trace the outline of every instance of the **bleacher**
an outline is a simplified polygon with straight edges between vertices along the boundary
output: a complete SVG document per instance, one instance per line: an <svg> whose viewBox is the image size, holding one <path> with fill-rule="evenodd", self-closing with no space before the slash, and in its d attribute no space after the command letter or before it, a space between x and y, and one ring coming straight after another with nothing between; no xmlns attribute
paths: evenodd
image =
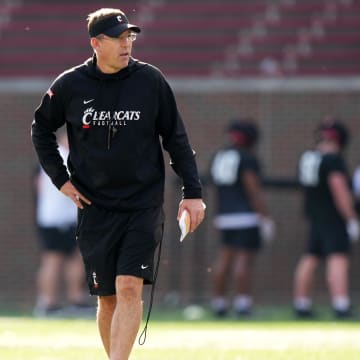
<svg viewBox="0 0 360 360"><path fill-rule="evenodd" d="M60 1L42 2L27 1L18 3L8 9L2 6L1 15L6 11L8 20L0 26L0 39L2 46L0 61L0 76L11 77L44 77L53 76L67 68L82 62L91 55L91 51L86 28L86 16L101 5L90 1L84 2L77 1L69 2ZM124 11L130 13L138 1L122 1ZM108 2L108 7L116 7L118 2Z"/></svg>
<svg viewBox="0 0 360 360"><path fill-rule="evenodd" d="M194 76L201 77L282 76L311 75L351 75L360 73L360 0L254 0L248 1L230 0L216 1L164 0L130 1L121 1L121 6L132 22L137 23L143 30L134 46L133 56L162 68L167 76L178 77ZM57 1L3 1L0 5L0 38L1 44L0 77L51 77L69 67L82 62L91 54L86 28L86 15L105 3L97 1ZM105 6L118 7L120 2L108 1Z"/></svg>
<svg viewBox="0 0 360 360"><path fill-rule="evenodd" d="M281 76L300 75L351 75L360 73L360 64L358 60L360 40L360 4L358 0L318 1L305 1L285 0L274 2L267 6L264 12L255 20L249 31L241 33L238 44L226 58L220 71L227 76L256 75Z"/></svg>

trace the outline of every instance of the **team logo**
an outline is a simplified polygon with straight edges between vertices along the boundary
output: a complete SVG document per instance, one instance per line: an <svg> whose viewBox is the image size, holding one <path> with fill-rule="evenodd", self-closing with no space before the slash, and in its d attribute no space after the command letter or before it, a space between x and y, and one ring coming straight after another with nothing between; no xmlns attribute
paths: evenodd
<svg viewBox="0 0 360 360"><path fill-rule="evenodd" d="M46 93L51 99L53 95L54 97L54 92L49 88Z"/></svg>
<svg viewBox="0 0 360 360"><path fill-rule="evenodd" d="M99 283L97 281L97 277L96 272L93 272L92 275L94 288L98 288L99 287Z"/></svg>
<svg viewBox="0 0 360 360"><path fill-rule="evenodd" d="M120 111L95 110L92 106L84 110L82 118L82 129L89 129L90 127L109 126L126 126L129 121L135 121L140 120L141 112L134 110L118 110Z"/></svg>
<svg viewBox="0 0 360 360"><path fill-rule="evenodd" d="M123 20L120 14L118 17L117 15L117 19L120 24Z"/></svg>
<svg viewBox="0 0 360 360"><path fill-rule="evenodd" d="M86 128L90 128L90 124L92 119L93 113L95 110L92 108L87 108L84 112L82 119L83 128L88 129Z"/></svg>

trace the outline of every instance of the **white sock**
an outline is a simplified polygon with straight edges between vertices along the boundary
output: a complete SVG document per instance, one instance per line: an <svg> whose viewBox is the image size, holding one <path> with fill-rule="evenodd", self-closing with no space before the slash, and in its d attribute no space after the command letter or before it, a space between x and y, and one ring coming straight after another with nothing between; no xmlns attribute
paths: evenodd
<svg viewBox="0 0 360 360"><path fill-rule="evenodd" d="M294 299L294 305L295 309L300 310L306 311L311 309L312 307L312 302L311 298L305 297L299 297Z"/></svg>
<svg viewBox="0 0 360 360"><path fill-rule="evenodd" d="M242 295L244 294L236 296L233 302L233 306L236 311L244 311L248 310L252 307L253 301L252 302L252 297L248 295Z"/></svg>
<svg viewBox="0 0 360 360"><path fill-rule="evenodd" d="M38 296L36 303L36 307L39 308L47 308L53 305L50 300L52 300L47 296L40 296L42 295Z"/></svg>
<svg viewBox="0 0 360 360"><path fill-rule="evenodd" d="M218 296L218 297L213 298L211 302L212 309L215 311L221 311L227 309L228 305L228 301L227 300L225 297Z"/></svg>
<svg viewBox="0 0 360 360"><path fill-rule="evenodd" d="M335 310L341 311L345 311L349 310L350 306L350 301L348 297L344 296L335 296L332 300L332 305Z"/></svg>

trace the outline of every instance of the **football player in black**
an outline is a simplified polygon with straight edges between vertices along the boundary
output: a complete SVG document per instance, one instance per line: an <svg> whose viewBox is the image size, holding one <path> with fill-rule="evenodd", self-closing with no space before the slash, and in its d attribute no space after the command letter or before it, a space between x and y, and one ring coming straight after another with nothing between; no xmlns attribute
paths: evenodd
<svg viewBox="0 0 360 360"><path fill-rule="evenodd" d="M252 304L251 288L253 268L256 255L261 246L262 240L271 240L274 230L274 223L268 216L261 185L259 162L253 151L258 138L258 130L255 124L249 120L236 120L229 125L228 132L230 144L216 152L211 164L211 180L216 187L218 198L218 210L214 222L215 227L221 231L222 239L221 247L216 261L214 275L214 296L212 300L212 307L215 314L221 316L226 314L229 306L226 294L226 287L232 271L235 279L236 294L233 303L233 308L238 315L250 315Z"/></svg>
<svg viewBox="0 0 360 360"><path fill-rule="evenodd" d="M326 276L334 313L339 318L351 316L348 279L349 259L351 244L359 239L360 229L353 203L349 178L342 152L348 142L348 132L345 126L340 122L329 118L316 129L317 145L315 149L303 153L299 162L299 180L304 190L305 212L309 225L309 238L306 251L300 260L295 271L294 288L294 310L299 317L309 317L313 315L311 293L315 271L321 259L326 259Z"/></svg>

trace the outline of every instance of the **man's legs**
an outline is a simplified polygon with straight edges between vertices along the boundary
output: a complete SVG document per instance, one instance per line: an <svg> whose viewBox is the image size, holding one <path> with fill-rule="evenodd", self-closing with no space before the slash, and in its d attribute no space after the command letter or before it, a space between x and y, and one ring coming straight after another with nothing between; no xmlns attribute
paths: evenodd
<svg viewBox="0 0 360 360"><path fill-rule="evenodd" d="M75 304L80 304L84 302L84 294L85 274L84 267L79 250L75 250L67 259L65 270L66 289L67 293L67 297L70 303Z"/></svg>
<svg viewBox="0 0 360 360"><path fill-rule="evenodd" d="M336 314L340 316L348 316L350 311L350 303L348 285L348 281L349 259L347 255L338 253L340 254L331 254L327 259L326 265L326 270L327 280L332 301L332 306Z"/></svg>
<svg viewBox="0 0 360 360"><path fill-rule="evenodd" d="M116 281L116 296L117 300L114 314L111 325L110 352L110 360L127 360L129 356L136 338L140 325L142 317L142 299L143 279L132 276L117 276Z"/></svg>
<svg viewBox="0 0 360 360"><path fill-rule="evenodd" d="M142 299L143 279L132 276L123 276L121 275L116 277L116 296L103 296L99 297L98 324L100 333L105 349L111 360L127 360L130 354L138 332L142 317Z"/></svg>
<svg viewBox="0 0 360 360"><path fill-rule="evenodd" d="M102 342L107 354L110 359L110 347L111 325L116 305L116 294L111 296L98 296L98 300L97 323Z"/></svg>
<svg viewBox="0 0 360 360"><path fill-rule="evenodd" d="M214 297L212 301L212 307L215 313L220 316L224 315L227 310L228 303L225 297L226 287L227 282L229 274L229 270L232 260L233 254L233 250L223 247L220 251L215 265L214 278Z"/></svg>
<svg viewBox="0 0 360 360"><path fill-rule="evenodd" d="M234 267L234 274L236 285L236 292L237 294L234 300L234 309L239 315L244 314L249 314L252 305L251 290L253 270L254 262L256 254L255 252L241 250L236 252Z"/></svg>
<svg viewBox="0 0 360 360"><path fill-rule="evenodd" d="M58 252L45 250L41 256L41 262L40 267L38 271L37 278L38 297L36 306L34 310L34 316L46 316L46 309L50 309L56 307L58 304L58 292L59 282L61 278L61 268L64 260L64 256Z"/></svg>
<svg viewBox="0 0 360 360"><path fill-rule="evenodd" d="M300 260L298 264L295 272L294 285L294 307L298 315L303 316L311 315L311 308L312 304L311 299L311 293L315 271L317 267L319 260L316 256L310 255L308 254L303 256Z"/></svg>

